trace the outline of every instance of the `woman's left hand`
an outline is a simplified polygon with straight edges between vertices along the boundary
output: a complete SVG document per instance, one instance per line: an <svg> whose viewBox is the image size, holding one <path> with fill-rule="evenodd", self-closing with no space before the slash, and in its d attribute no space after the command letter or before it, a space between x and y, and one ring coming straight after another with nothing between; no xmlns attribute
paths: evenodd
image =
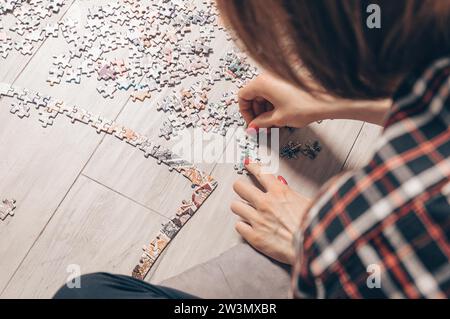
<svg viewBox="0 0 450 319"><path fill-rule="evenodd" d="M285 182L283 178L278 178L270 174L265 174L261 172L261 166L258 164L247 164L246 168L258 181L264 189L264 192L251 183L240 180L235 182L233 187L235 191L244 201L234 201L231 205L231 210L243 219L236 224L236 229L245 240L256 249L262 253L280 262L292 265L294 261L296 252L293 246L293 239L294 233L298 230L302 218L311 201L291 189Z"/></svg>

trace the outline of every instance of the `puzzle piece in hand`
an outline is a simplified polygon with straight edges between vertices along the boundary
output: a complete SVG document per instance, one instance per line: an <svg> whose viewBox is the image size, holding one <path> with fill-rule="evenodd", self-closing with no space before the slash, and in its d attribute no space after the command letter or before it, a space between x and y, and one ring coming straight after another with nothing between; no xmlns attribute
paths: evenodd
<svg viewBox="0 0 450 319"><path fill-rule="evenodd" d="M237 136L236 138L237 144L239 148L240 154L239 162L233 166L238 174L243 174L247 172L244 164L246 160L250 160L254 162L259 162L260 160L258 153L258 145L256 132L254 133L246 134L243 136Z"/></svg>
<svg viewBox="0 0 450 319"><path fill-rule="evenodd" d="M15 200L11 200L5 199L1 201L0 202L0 220L4 221L8 216L14 216L14 211L16 208L16 204L15 206L16 201Z"/></svg>

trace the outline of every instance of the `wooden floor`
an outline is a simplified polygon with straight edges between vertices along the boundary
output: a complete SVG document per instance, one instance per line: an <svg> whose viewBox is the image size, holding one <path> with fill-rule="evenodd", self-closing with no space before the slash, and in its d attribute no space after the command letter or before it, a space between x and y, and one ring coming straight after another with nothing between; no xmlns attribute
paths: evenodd
<svg viewBox="0 0 450 319"><path fill-rule="evenodd" d="M159 166L153 159L146 159L134 148L109 136L98 135L89 127L59 119L53 127L44 130L36 119L21 120L9 113L9 104L3 98L0 102L0 197L16 198L18 206L14 217L0 223L0 298L49 298L68 279L68 265L79 265L82 273L105 271L129 275L140 256L142 247L154 237L163 222L174 213L180 202L190 194L190 186L181 175L169 172L165 166ZM0 82L7 82L62 98L67 102L111 118L140 132L156 136L163 115L155 111L154 105L166 92L152 98L149 103L133 104L125 93L117 94L115 100L105 100L96 93L96 80L83 80L82 85L64 84L53 88L45 84L52 55L65 51L63 39L47 39L33 55L25 57L15 52L5 60L0 60ZM217 256L241 240L234 230L235 217L230 212L229 203L234 197L231 186L238 177L231 164L213 164L201 165L219 181L219 187L206 203L173 241L147 277L147 281L158 282ZM316 161L305 159L282 161L279 173L287 179L292 187L305 195L311 196L332 176L343 170L362 166L371 156L373 142L379 134L379 128L362 122L330 120L295 132L293 137L284 131L283 140L320 140L324 149ZM74 15L78 17L92 2L74 1L53 19Z"/></svg>

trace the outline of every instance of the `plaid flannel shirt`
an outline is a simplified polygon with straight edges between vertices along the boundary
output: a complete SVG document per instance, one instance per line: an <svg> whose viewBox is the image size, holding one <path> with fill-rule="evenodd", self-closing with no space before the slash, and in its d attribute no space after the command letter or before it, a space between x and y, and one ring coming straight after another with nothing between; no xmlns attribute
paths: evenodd
<svg viewBox="0 0 450 319"><path fill-rule="evenodd" d="M301 228L302 239L298 245L298 258L293 270L293 293L296 298L445 298L450 296L450 139L450 58L440 60L406 80L397 93L382 135L376 146L376 153L368 165L361 169L347 173L335 178L324 187L304 221Z"/></svg>

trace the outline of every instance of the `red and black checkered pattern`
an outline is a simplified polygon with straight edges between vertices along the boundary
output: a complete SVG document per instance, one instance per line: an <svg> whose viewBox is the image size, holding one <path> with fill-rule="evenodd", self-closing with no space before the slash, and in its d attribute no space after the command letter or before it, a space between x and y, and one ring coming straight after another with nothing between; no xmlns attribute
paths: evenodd
<svg viewBox="0 0 450 319"><path fill-rule="evenodd" d="M368 165L359 170L346 173L334 179L323 190L310 210L302 228L303 239L300 244L298 260L294 268L294 297L354 298L446 298L450 296L450 71L450 59L442 59L405 81L394 98L394 103L383 133L376 147L376 153ZM379 288L367 284L378 274L380 275Z"/></svg>

